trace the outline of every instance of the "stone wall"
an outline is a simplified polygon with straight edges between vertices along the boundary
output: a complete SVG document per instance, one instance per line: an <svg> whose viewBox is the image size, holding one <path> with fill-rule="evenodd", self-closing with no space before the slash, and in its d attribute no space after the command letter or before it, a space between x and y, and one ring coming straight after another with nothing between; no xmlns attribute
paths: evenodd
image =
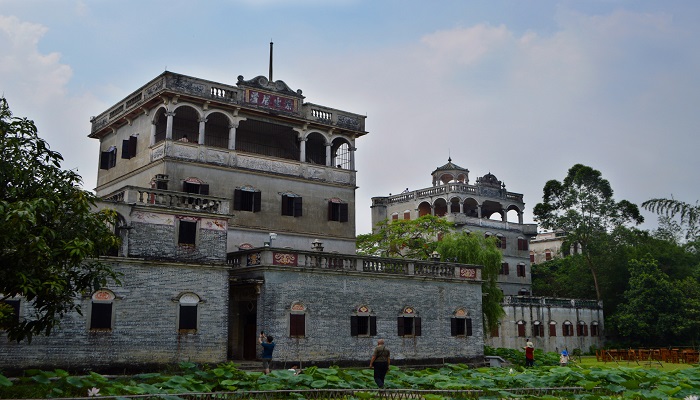
<svg viewBox="0 0 700 400"><path fill-rule="evenodd" d="M269 269L264 272L264 283L261 290L258 311L259 328L276 337L275 358L286 363L300 361L304 364L318 362L366 365L378 338L384 338L391 351L392 360L399 364L415 364L447 361L483 361L483 332L481 312L481 287L479 283L444 279L398 277L367 273L334 273L302 272L295 270ZM376 318L377 333L375 337L351 336L351 316L364 304ZM397 319L405 307L412 307L421 319L422 331L421 336L401 337L397 335ZM289 334L289 317L291 306L297 302L306 308L306 334L304 338L291 338ZM472 337L451 337L451 318L458 308L464 308L472 320L473 328Z"/></svg>
<svg viewBox="0 0 700 400"><path fill-rule="evenodd" d="M146 368L159 364L169 364L185 361L213 363L226 361L228 316L228 270L223 267L137 261L123 259L111 259L114 269L122 274L122 286L112 285L108 287L116 296L113 306L113 329L106 331L89 331L91 301L89 297L76 300L82 305L83 315L69 313L61 322L61 326L48 337L35 336L31 344L0 340L0 366L1 370L36 368L47 369L64 368L81 370L91 368L118 370ZM184 293L195 293L200 299L198 306L198 328L196 333L178 333L178 298ZM26 302L22 302L20 313L25 316L30 313Z"/></svg>

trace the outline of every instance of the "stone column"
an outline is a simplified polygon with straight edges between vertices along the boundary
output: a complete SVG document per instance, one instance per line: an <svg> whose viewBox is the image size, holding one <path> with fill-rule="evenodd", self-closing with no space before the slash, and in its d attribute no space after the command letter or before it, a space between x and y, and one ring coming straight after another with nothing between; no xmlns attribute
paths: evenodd
<svg viewBox="0 0 700 400"><path fill-rule="evenodd" d="M326 149L326 166L333 166L331 158L331 149L332 143L328 142L325 143Z"/></svg>
<svg viewBox="0 0 700 400"><path fill-rule="evenodd" d="M152 121L150 139L150 146L151 146L155 145L156 127L156 121Z"/></svg>
<svg viewBox="0 0 700 400"><path fill-rule="evenodd" d="M303 138L299 138L300 144L300 156L299 154L300 160L298 161L302 162L306 162L305 158L306 158L305 144L308 139L305 137Z"/></svg>
<svg viewBox="0 0 700 400"><path fill-rule="evenodd" d="M173 130L173 119L175 115L175 112L169 111L165 113L167 117L166 130L166 139L168 140L172 140Z"/></svg>
<svg viewBox="0 0 700 400"><path fill-rule="evenodd" d="M520 211L518 213L518 223L522 225L523 223L523 213L524 212Z"/></svg>
<svg viewBox="0 0 700 400"><path fill-rule="evenodd" d="M480 220L482 217L482 205L477 205L478 217Z"/></svg>
<svg viewBox="0 0 700 400"><path fill-rule="evenodd" d="M435 206L432 204L430 205L431 209L431 215L434 216L435 216Z"/></svg>
<svg viewBox="0 0 700 400"><path fill-rule="evenodd" d="M503 217L503 222L508 222L507 215L507 211L505 209L501 209Z"/></svg>
<svg viewBox="0 0 700 400"><path fill-rule="evenodd" d="M207 119L205 118L201 118L197 121L199 122L198 143L198 144L202 145L205 144L205 125L207 121Z"/></svg>
<svg viewBox="0 0 700 400"><path fill-rule="evenodd" d="M353 171L355 170L355 152L357 148L356 147L352 147L350 148L349 149L349 156L350 160L349 161L349 169Z"/></svg>
<svg viewBox="0 0 700 400"><path fill-rule="evenodd" d="M235 150L236 134L237 127L239 126L239 121L230 124L229 127L229 132L228 149L233 150Z"/></svg>

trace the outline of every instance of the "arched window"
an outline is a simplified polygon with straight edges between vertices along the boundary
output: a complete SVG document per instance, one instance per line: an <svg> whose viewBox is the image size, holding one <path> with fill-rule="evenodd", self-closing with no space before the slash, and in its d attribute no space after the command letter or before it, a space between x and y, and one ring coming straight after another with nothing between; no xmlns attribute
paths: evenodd
<svg viewBox="0 0 700 400"><path fill-rule="evenodd" d="M351 317L351 336L363 336L367 337L372 336L376 336L377 332L376 321L376 316L371 315L371 309L366 305L362 305L356 309L355 313Z"/></svg>
<svg viewBox="0 0 700 400"><path fill-rule="evenodd" d="M544 337L544 325L539 320L533 322L532 335L534 337Z"/></svg>
<svg viewBox="0 0 700 400"><path fill-rule="evenodd" d="M90 309L90 322L89 329L92 331L111 331L113 328L114 314L113 309L114 301L116 297L112 291L105 289L101 289L92 294Z"/></svg>
<svg viewBox="0 0 700 400"><path fill-rule="evenodd" d="M573 336L573 324L569 321L565 321L562 325L562 335L566 337L567 336Z"/></svg>
<svg viewBox="0 0 700 400"><path fill-rule="evenodd" d="M183 293L178 300L178 333L196 333L198 329L198 306L201 301L200 297L194 293Z"/></svg>
<svg viewBox="0 0 700 400"><path fill-rule="evenodd" d="M593 321L591 324L591 337L596 337L600 336L599 324L597 321Z"/></svg>
<svg viewBox="0 0 700 400"><path fill-rule="evenodd" d="M550 337L555 337L557 336L556 331L556 327L557 323L554 321L550 321L549 326L549 333Z"/></svg>
<svg viewBox="0 0 700 400"><path fill-rule="evenodd" d="M518 337L525 337L526 335L526 322L523 320L521 320L516 322L517 327Z"/></svg>
<svg viewBox="0 0 700 400"><path fill-rule="evenodd" d="M304 338L306 335L306 320L307 308L302 302L296 302L291 305L289 315L289 336L296 338Z"/></svg>
<svg viewBox="0 0 700 400"><path fill-rule="evenodd" d="M588 328L587 324L583 321L579 321L577 324L577 336L588 336Z"/></svg>
<svg viewBox="0 0 700 400"><path fill-rule="evenodd" d="M465 308L460 308L455 311L451 320L451 336L458 336L465 337L472 336L472 320L469 315Z"/></svg>
<svg viewBox="0 0 700 400"><path fill-rule="evenodd" d="M416 310L412 307L408 306L404 307L397 319L397 324L398 336L405 337L421 336L421 318L418 316Z"/></svg>

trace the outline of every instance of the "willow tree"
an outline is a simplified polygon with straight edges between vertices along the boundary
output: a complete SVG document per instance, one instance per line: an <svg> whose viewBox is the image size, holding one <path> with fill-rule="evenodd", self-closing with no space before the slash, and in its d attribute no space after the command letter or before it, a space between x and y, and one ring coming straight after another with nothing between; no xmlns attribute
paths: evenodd
<svg viewBox="0 0 700 400"><path fill-rule="evenodd" d="M505 314L502 307L503 293L498 286L497 280L502 260L502 253L496 245L496 237L491 236L487 238L482 234L471 234L463 232L446 234L437 244L436 250L440 255L442 260L448 260L468 264L482 265L482 292L483 296L482 309L484 324L490 331L496 329L500 320Z"/></svg>
<svg viewBox="0 0 700 400"><path fill-rule="evenodd" d="M76 298L99 288L109 279L117 280L116 273L99 261L98 257L119 243L108 225L115 222L115 212L94 212L95 195L80 188L81 177L73 171L61 169L62 156L49 148L48 143L39 137L35 123L25 118L13 117L6 100L0 97L0 205L0 305L0 322L11 340L31 340L33 335L42 334L48 335L60 322L61 317L71 311L81 311ZM14 307L6 307L13 300L26 302L24 318L19 318Z"/></svg>
<svg viewBox="0 0 700 400"><path fill-rule="evenodd" d="M562 247L567 247L576 243L580 246L582 254L593 278L597 299L601 301L601 293L598 275L596 257L605 257L605 251L608 234L618 227L630 224L638 225L644 221L636 205L626 200L616 202L613 197L613 191L609 181L603 178L601 172L585 165L577 164L570 168L567 175L563 181L551 180L546 183L543 192L543 202L536 205L533 210L534 218L543 228L550 229L563 230L567 235Z"/></svg>

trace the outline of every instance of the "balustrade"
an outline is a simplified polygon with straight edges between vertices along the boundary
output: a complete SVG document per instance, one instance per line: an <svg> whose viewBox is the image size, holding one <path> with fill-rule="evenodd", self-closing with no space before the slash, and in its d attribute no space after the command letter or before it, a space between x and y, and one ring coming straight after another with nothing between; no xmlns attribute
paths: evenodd
<svg viewBox="0 0 700 400"><path fill-rule="evenodd" d="M133 187L129 186L111 195L104 198L105 201L130 203L141 206L168 207L169 208L182 209L220 214L227 214L229 210L229 203L227 199L220 198L192 193L177 192L164 190Z"/></svg>

